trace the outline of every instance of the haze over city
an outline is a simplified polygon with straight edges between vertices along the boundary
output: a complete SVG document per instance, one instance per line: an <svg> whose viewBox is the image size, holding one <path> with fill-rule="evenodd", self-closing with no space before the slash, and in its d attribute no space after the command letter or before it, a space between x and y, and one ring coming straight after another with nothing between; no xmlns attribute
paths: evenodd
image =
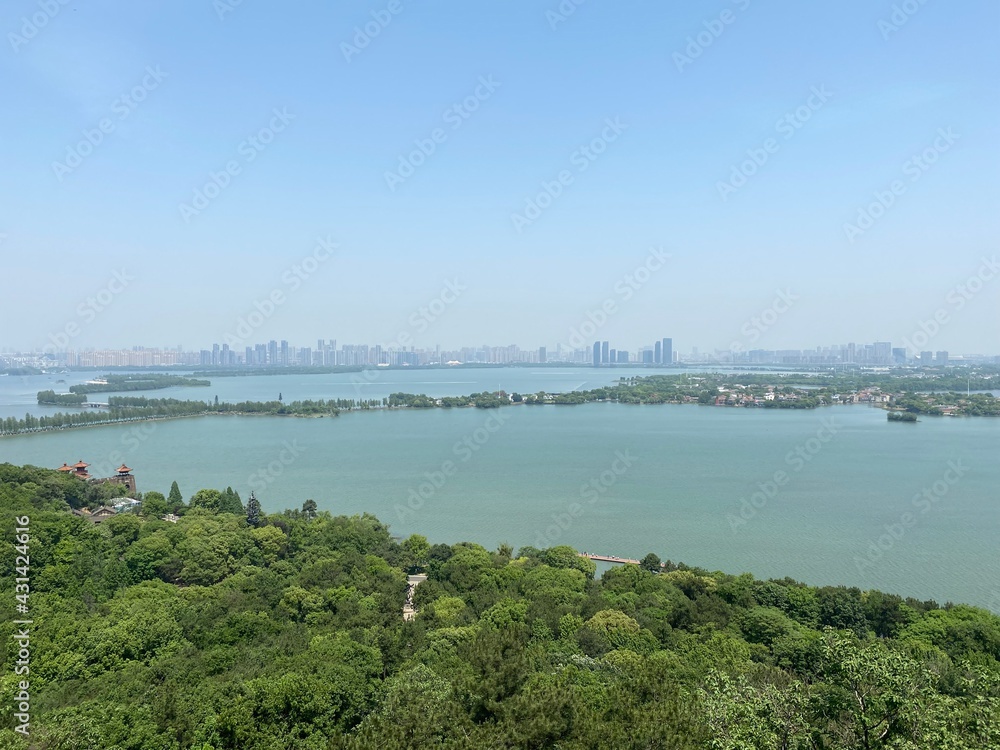
<svg viewBox="0 0 1000 750"><path fill-rule="evenodd" d="M942 311L949 317L928 348L972 353L996 349L997 124L996 7L987 3L927 4L894 19L893 5L858 2L788 7L740 0L709 7L641 4L627 12L612 4L470 7L312 5L297 12L262 4L60 4L40 28L31 19L37 5L17 2L7 13L8 53L0 57L11 110L31 114L35 128L4 128L0 149L5 171L19 176L1 186L0 248L9 282L0 301L0 348L40 349L75 322L72 347L204 346L222 340L276 291L285 296L254 337L390 342L407 330L418 347L517 342L528 348L564 342L610 300L616 307L596 336L635 350L668 332L687 346L725 349L783 293L795 302L754 344L771 350L847 341L904 340ZM452 285L462 291L423 331L408 322Z"/></svg>

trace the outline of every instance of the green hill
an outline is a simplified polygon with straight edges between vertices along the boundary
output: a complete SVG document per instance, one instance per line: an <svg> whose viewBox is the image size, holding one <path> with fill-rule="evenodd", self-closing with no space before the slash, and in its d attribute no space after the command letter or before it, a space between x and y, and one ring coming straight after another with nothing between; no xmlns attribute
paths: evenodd
<svg viewBox="0 0 1000 750"><path fill-rule="evenodd" d="M193 505L170 506L160 493L146 493L147 508L180 512L177 524L128 513L96 525L68 511L102 501L84 482L48 470L2 464L3 617L15 621L16 518L30 517L30 744L14 731L16 641L4 638L0 748L133 750L323 748L726 748L1000 748L1000 618L978 608L922 602L855 588L809 587L788 579L764 581L667 563L659 574L637 566L620 566L595 581L593 564L567 547L491 551L474 544L431 544L417 535L398 544L374 516L337 517L304 509L263 516L255 527L242 514L214 512L211 507L242 507L235 492L198 492ZM423 569L429 578L415 590L416 620L403 622L407 572Z"/></svg>

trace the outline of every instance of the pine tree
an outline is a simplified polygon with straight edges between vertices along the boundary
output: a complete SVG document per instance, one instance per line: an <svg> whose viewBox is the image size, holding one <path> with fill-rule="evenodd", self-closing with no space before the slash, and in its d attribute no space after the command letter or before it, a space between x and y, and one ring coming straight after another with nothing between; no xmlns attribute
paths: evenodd
<svg viewBox="0 0 1000 750"><path fill-rule="evenodd" d="M257 527L261 526L261 509L253 491L252 490L246 505L246 516L247 522L250 526Z"/></svg>
<svg viewBox="0 0 1000 750"><path fill-rule="evenodd" d="M244 507L238 493L234 492L231 487L227 487L222 494L219 505L219 512L240 515L244 514Z"/></svg>
<svg viewBox="0 0 1000 750"><path fill-rule="evenodd" d="M317 509L317 503L312 499L308 499L303 503L302 512L306 518L311 520L316 517Z"/></svg>
<svg viewBox="0 0 1000 750"><path fill-rule="evenodd" d="M183 498L179 489L177 482L173 480L167 499L171 511L175 510L178 506L183 505Z"/></svg>

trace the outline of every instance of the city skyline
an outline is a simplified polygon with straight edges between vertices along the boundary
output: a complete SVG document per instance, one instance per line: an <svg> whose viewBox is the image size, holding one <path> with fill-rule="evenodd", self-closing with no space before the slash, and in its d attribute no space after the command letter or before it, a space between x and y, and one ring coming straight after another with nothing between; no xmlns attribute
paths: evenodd
<svg viewBox="0 0 1000 750"><path fill-rule="evenodd" d="M889 341L837 344L794 349L702 350L695 346L684 352L677 350L671 336L634 349L618 347L612 340L596 340L590 347L572 348L561 345L524 348L516 344L499 346L483 345L455 347L396 347L377 344L338 343L337 339L318 339L315 346L300 346L286 339L257 343L236 350L223 343L203 349L189 350L180 345L169 348L145 347L90 349L53 352L17 352L0 350L0 366L12 367L43 364L80 367L163 366L214 367L299 367L414 366L457 364L566 364L664 366L712 363L727 364L791 364L812 365L835 364L881 367L914 364L937 366L965 362L998 362L1000 355L988 352L957 352L934 348L915 350L895 346Z"/></svg>

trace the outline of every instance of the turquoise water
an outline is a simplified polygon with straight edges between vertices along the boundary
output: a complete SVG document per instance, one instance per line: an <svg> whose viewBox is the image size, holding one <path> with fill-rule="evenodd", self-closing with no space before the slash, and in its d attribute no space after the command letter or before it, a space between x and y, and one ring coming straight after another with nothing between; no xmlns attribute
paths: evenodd
<svg viewBox="0 0 1000 750"><path fill-rule="evenodd" d="M926 419L915 425L888 423L882 411L857 405L802 412L686 406L589 405L350 413L336 418L208 417L0 438L0 460L53 467L82 458L101 474L124 461L134 468L140 490L167 490L176 479L187 498L201 487L231 485L244 499L255 488L266 511L298 506L308 497L332 513L374 513L389 524L394 534L422 533L434 541L474 541L491 548L505 542L515 546L565 543L593 552L638 558L652 550L663 558L735 573L749 571L760 577L792 577L813 584L849 584L918 597L967 602L1000 610L1000 496L1000 419ZM567 390L604 373L570 370L562 375L504 369L501 385L510 390ZM496 370L405 374L428 382L425 392L440 394L481 390ZM331 397L322 383L311 383L311 396L296 395L298 379L294 377L255 378L284 391L285 397ZM235 390L261 387L241 379L217 379L221 399L223 384ZM412 383L384 377L383 390L418 390ZM757 496L758 509L748 503L762 482L774 497ZM938 483L933 503L914 496ZM424 499L407 502L423 483ZM957 462L961 476L948 472L948 461ZM833 437L822 427L833 418Z"/></svg>

